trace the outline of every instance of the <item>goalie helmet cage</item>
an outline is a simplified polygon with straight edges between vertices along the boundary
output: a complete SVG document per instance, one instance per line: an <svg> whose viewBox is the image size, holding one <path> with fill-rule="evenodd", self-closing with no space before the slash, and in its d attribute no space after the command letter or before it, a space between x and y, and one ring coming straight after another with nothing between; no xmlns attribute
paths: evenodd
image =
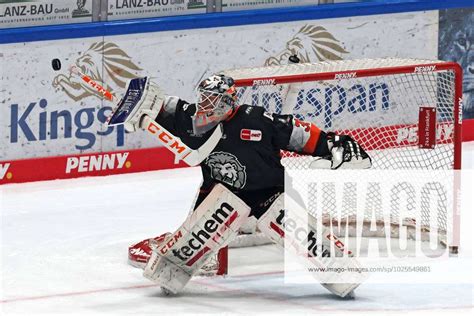
<svg viewBox="0 0 474 316"><path fill-rule="evenodd" d="M239 103L262 106L269 112L281 114L291 114L297 119L314 123L323 130L351 135L367 150L373 161L373 169L384 169L461 170L462 82L462 69L457 63L431 60L387 58L377 59L349 60L238 69L225 71L222 73L233 78L238 89ZM438 220L438 230L447 232L449 224L452 229L452 235L448 241L451 252L456 253L459 245L459 217L457 194L454 194L452 215L443 214ZM310 157L303 157L287 152L282 152L282 162L286 167L299 168L307 168ZM217 274L227 274L228 253L227 248L222 248L217 257ZM424 122L432 112L436 116L430 132L422 134L427 128ZM459 178L455 175L454 188L459 187ZM351 219L351 214L341 214L347 218Z"/></svg>

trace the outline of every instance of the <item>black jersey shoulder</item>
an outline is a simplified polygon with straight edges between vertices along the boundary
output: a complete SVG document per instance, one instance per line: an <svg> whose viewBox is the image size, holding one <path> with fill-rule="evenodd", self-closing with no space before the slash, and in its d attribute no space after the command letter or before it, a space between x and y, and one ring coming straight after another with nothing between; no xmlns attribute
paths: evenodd
<svg viewBox="0 0 474 316"><path fill-rule="evenodd" d="M254 106L246 104L242 105L238 107L236 115L237 115L243 119L254 119L261 120L263 124L267 123L271 123L273 121L273 117L271 113L266 112L266 110L262 107L258 106Z"/></svg>

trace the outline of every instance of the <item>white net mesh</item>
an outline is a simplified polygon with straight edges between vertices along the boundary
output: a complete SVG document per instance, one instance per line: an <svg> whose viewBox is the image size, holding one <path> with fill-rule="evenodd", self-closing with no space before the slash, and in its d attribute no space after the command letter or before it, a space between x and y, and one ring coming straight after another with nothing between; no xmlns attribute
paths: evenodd
<svg viewBox="0 0 474 316"><path fill-rule="evenodd" d="M460 134L455 132L460 120L456 110L460 93L456 89L456 83L460 80L453 66L437 61L406 59L373 59L371 60L331 61L312 64L293 64L281 66L236 69L222 72L234 79L238 88L239 103L265 107L268 112L280 114L292 114L298 119L314 123L323 130L350 135L364 147L372 158L373 169L388 170L438 170L445 170L447 174L454 169L459 169L460 149ZM330 197L332 186L324 187L323 203L326 213L322 215L324 223L340 228L336 234L346 235L346 230L357 229L350 226L358 218L375 213L377 223L383 223L383 217L388 211L392 227L402 224L410 229L420 224L422 232L438 231L441 244L450 244L446 233L453 224L452 209L445 192L434 183L422 195L420 208L415 208L414 203L397 201L397 192L410 192L409 186L402 184L393 188L395 197L391 202L389 211L380 207L376 187L369 188L366 196L370 210L363 214L354 214L356 197L350 194L352 188L347 188L349 193L339 209ZM419 148L418 140L419 112L421 107L436 109L436 146L431 149ZM290 152L282 152L282 162L285 167L293 169L307 169L314 158L309 156L300 156ZM439 201L437 215L433 216L429 212L431 201L434 197ZM227 265L227 252L225 248L220 255L222 259L216 259L217 266ZM397 237L398 229L391 229L392 237ZM310 201L309 208L310 213L315 202ZM247 234L244 238L251 239L253 234ZM414 236L414 232L408 229L408 234Z"/></svg>
<svg viewBox="0 0 474 316"><path fill-rule="evenodd" d="M301 120L314 123L324 130L352 136L356 140L367 150L373 161L373 169L390 170L398 169L453 170L455 164L456 146L460 145L455 139L455 128L457 123L455 86L456 74L454 69L446 67L446 63L435 61L396 59L378 59L372 60L332 61L313 64L294 64L282 66L239 69L225 71L226 75L233 77L239 87L238 94L240 103L264 107L269 112L281 114L291 114ZM421 149L418 143L419 111L421 107L434 109L436 113L436 146L432 149ZM338 209L328 200L325 205L328 212L328 219L342 221L351 221L357 214L351 213L350 201L346 201L346 205L342 210ZM306 169L314 157L300 156L290 152L283 152L283 165L295 169ZM398 209L393 202L389 215L399 224L401 215L405 224L409 226L413 224L415 216L410 217L410 206ZM445 210L438 212L434 227L445 232L449 224L448 215ZM422 202L421 215L417 217L422 227L433 228L433 222ZM368 200L373 202L374 208L378 207L375 195L369 192ZM443 191L433 186L432 193L437 196L443 195ZM383 212L380 208L378 217L382 218Z"/></svg>

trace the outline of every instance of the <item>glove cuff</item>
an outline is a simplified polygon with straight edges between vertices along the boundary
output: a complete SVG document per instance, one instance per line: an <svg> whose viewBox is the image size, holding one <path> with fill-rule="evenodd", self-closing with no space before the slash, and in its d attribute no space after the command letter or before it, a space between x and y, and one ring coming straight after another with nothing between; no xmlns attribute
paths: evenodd
<svg viewBox="0 0 474 316"><path fill-rule="evenodd" d="M331 150L332 146L332 142L330 139L330 134L335 134L333 133L326 133L322 131L321 130L319 137L313 156L325 157L331 154L330 150Z"/></svg>

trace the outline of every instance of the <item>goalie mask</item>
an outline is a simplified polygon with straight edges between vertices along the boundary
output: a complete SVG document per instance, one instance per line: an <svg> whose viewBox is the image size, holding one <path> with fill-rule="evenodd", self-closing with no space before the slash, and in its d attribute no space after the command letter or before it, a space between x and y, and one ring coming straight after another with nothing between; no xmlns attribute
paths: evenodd
<svg viewBox="0 0 474 316"><path fill-rule="evenodd" d="M196 103L196 112L194 116L192 116L193 129L194 135L202 135L216 126L222 121L231 115L235 107L237 97L233 78L222 75L214 75L200 82L198 89L198 99Z"/></svg>

